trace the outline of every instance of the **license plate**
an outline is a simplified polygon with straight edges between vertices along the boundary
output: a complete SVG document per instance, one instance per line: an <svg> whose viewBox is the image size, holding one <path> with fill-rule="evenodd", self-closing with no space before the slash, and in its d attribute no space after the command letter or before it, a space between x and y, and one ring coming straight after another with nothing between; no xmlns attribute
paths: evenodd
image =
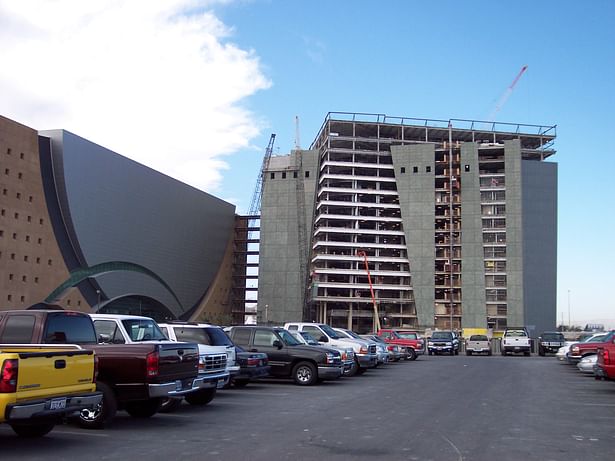
<svg viewBox="0 0 615 461"><path fill-rule="evenodd" d="M52 400L50 400L50 410L56 410L65 409L66 407L66 398Z"/></svg>

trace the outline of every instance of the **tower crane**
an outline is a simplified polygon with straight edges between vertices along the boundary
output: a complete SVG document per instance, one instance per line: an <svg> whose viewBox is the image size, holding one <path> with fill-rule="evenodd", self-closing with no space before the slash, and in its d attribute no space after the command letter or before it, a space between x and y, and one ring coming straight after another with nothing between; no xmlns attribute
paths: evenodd
<svg viewBox="0 0 615 461"><path fill-rule="evenodd" d="M262 164L258 175L256 184L248 211L248 216L257 216L260 212L262 195L264 175L269 163L272 153L275 140L276 134L272 133L264 155Z"/></svg>
<svg viewBox="0 0 615 461"><path fill-rule="evenodd" d="M500 98L494 109L490 115L487 121L495 121L495 118L501 109L507 101L512 93L516 85L523 74L524 74L528 67L527 65L524 65L519 72L513 81L505 91Z"/></svg>

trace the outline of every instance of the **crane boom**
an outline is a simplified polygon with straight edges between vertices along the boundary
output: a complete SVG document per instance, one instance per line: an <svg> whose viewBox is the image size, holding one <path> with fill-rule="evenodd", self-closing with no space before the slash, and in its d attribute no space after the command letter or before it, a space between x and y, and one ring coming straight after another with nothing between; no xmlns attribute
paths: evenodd
<svg viewBox="0 0 615 461"><path fill-rule="evenodd" d="M272 133L267 147L265 151L261 168L257 177L257 182L253 194L249 208L248 213L249 216L254 216L260 213L262 195L264 174L269 164L273 149L276 134Z"/></svg>
<svg viewBox="0 0 615 461"><path fill-rule="evenodd" d="M500 98L493 111L489 116L488 121L493 121L501 109L507 101L512 93L516 85L523 74L524 74L528 67L527 65L524 65L519 72L513 81L505 91Z"/></svg>

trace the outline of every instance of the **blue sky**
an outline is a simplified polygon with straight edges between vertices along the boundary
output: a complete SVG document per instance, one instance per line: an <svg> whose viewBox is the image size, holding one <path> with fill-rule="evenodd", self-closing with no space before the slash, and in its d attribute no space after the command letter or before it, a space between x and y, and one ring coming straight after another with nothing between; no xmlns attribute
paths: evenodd
<svg viewBox="0 0 615 461"><path fill-rule="evenodd" d="M299 116L301 147L310 146L328 111L370 112L409 117L486 119L524 64L529 67L496 117L499 121L557 125L557 153L553 158L559 165L558 294L558 321L568 322L568 305L573 324L608 319L615 328L615 298L609 289L614 280L615 242L609 234L615 226L615 193L612 179L615 162L613 142L608 139L615 130L615 1L519 1L515 2L469 1L418 2L414 1L254 1L229 4L219 11L219 18L234 29L232 41L255 51L272 86L248 99L249 107L266 119L268 126L253 143L265 148L270 132L276 132L279 154L287 153L295 143L295 115ZM239 197L237 186L254 181L261 160L251 150L233 156L222 183L221 196ZM244 191L239 209L249 201Z"/></svg>
<svg viewBox="0 0 615 461"><path fill-rule="evenodd" d="M524 64L529 66L496 118L504 122L558 125L554 160L559 164L558 319L568 321L568 305L573 323L608 321L615 328L615 297L611 293L615 247L611 235L615 196L611 179L615 154L611 137L615 123L615 2L608 0L586 1L504 1L320 0L131 0L75 2L71 0L0 0L0 114L37 129L66 129L185 182L236 204L239 213L247 211L270 133L277 133L275 153L286 154L295 144L295 116L299 116L301 147L309 146L329 111L380 113L404 117L486 119Z"/></svg>

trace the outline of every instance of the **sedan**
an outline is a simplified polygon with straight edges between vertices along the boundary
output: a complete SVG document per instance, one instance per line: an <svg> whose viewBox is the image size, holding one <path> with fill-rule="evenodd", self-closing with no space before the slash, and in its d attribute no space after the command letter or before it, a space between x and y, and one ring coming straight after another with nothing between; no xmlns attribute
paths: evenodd
<svg viewBox="0 0 615 461"><path fill-rule="evenodd" d="M577 368L583 373L590 374L594 374L594 368L597 362L597 354L591 354L593 355L588 355L582 358L577 364Z"/></svg>

